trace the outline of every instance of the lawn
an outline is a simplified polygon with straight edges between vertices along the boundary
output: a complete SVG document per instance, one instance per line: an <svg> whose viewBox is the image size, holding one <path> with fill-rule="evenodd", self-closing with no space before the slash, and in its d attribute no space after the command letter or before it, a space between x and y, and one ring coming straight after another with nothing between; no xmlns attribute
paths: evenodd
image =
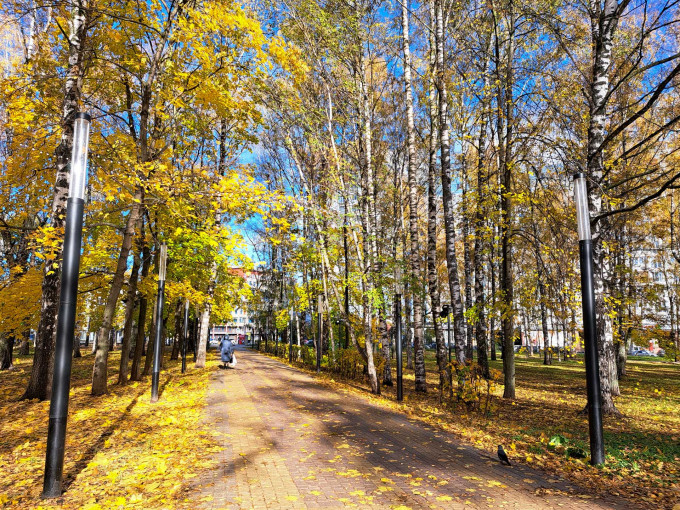
<svg viewBox="0 0 680 510"><path fill-rule="evenodd" d="M49 401L17 401L27 385L32 357L18 357L15 370L0 372L0 507L23 508L120 508L187 508L195 504L185 500L186 496L215 466L215 452L220 451L212 432L204 423L204 412L209 375L217 367L218 361L210 356L207 368L203 370L188 369L186 374L181 374L179 362L166 360L168 370L161 373L161 399L155 404L150 404L150 378L123 387L115 385L121 351L111 353L109 367L109 395L93 398L89 394L93 358L91 354L74 360L64 470L66 494L58 500L41 501Z"/></svg>

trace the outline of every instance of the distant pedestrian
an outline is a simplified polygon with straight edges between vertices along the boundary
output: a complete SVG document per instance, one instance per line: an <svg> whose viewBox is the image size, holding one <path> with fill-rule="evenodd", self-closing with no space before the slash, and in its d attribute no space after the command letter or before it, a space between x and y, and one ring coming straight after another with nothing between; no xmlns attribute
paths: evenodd
<svg viewBox="0 0 680 510"><path fill-rule="evenodd" d="M231 367L233 368L236 364L233 345L231 341L227 338L223 338L220 342L219 346L221 355L221 360L224 364L224 368Z"/></svg>

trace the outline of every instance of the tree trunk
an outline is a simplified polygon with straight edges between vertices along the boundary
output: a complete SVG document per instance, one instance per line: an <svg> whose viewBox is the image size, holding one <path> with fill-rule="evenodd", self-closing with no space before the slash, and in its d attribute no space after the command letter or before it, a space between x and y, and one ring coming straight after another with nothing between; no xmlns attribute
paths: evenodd
<svg viewBox="0 0 680 510"><path fill-rule="evenodd" d="M26 356L30 354L30 330L26 332L25 332L19 347L19 354L22 355Z"/></svg>
<svg viewBox="0 0 680 510"><path fill-rule="evenodd" d="M482 368L484 377L490 378L487 350L488 346L485 309L487 305L485 293L486 281L483 255L487 248L485 227L486 209L485 204L488 191L488 179L484 162L486 133L488 116L485 110L488 106L485 91L482 103L483 110L481 115L478 141L477 180L477 199L474 224L475 238L474 250L475 304L475 327L478 363ZM489 88L489 58L486 57L483 72L483 92ZM488 55L488 42L486 51Z"/></svg>
<svg viewBox="0 0 680 510"><path fill-rule="evenodd" d="M137 300L137 288L138 276L142 254L138 253L137 255L133 254L133 263L129 280L128 286L123 334L123 340L121 350L121 356L119 370L118 385L126 385L128 378L128 369L129 355L132 332L134 311ZM137 227L141 234L141 227L142 217L140 216Z"/></svg>
<svg viewBox="0 0 680 510"><path fill-rule="evenodd" d="M676 347L675 361L677 361L678 351L677 353L676 332L675 300L674 297L671 293L671 289L667 287L667 291L669 298L669 323L670 328L669 335L669 341L670 345ZM624 366L624 374L625 372L625 364ZM626 343L626 350L627 348L627 341Z"/></svg>
<svg viewBox="0 0 680 510"><path fill-rule="evenodd" d="M538 274L539 305L540 309L541 322L544 347L544 356L543 365L551 365L551 357L549 353L548 339L549 335L547 317L547 310L545 300L545 287L543 281L542 269L539 269ZM540 266L540 261L537 262Z"/></svg>
<svg viewBox="0 0 680 510"><path fill-rule="evenodd" d="M496 265L494 261L495 250L492 242L492 244L489 256L489 270L491 278L492 309L490 315L490 356L492 361L497 361L496 346L496 342L497 334L495 325L496 309Z"/></svg>
<svg viewBox="0 0 680 510"><path fill-rule="evenodd" d="M135 200L128 217L116 268L104 311L101 327L98 332L98 339L93 370L91 395L95 396L106 394L108 390L108 373L107 375L109 345L107 341L109 335L119 296L124 280L124 275L127 268L127 261L137 226L141 216L141 206L142 192L140 187L135 194Z"/></svg>
<svg viewBox="0 0 680 510"><path fill-rule="evenodd" d="M412 322L410 290L410 286L407 282L405 289L404 312L406 330L404 336L404 341L407 358L406 368L410 370L414 369L413 341L412 326Z"/></svg>
<svg viewBox="0 0 680 510"><path fill-rule="evenodd" d="M617 367L617 377L620 379L627 375L626 365L627 361L627 341L629 335L627 330L617 345L616 361Z"/></svg>
<svg viewBox="0 0 680 510"><path fill-rule="evenodd" d="M194 362L196 362L198 346L197 348L199 332L198 331L199 320L196 316L192 321L190 343L193 353L194 358ZM196 309L196 314L198 314L198 309Z"/></svg>
<svg viewBox="0 0 680 510"><path fill-rule="evenodd" d="M176 305L174 315L175 319L173 340L173 344L171 353L170 360L178 360L182 341L180 332L182 331L183 315L184 304L181 298L179 298Z"/></svg>
<svg viewBox="0 0 680 510"><path fill-rule="evenodd" d="M155 301L154 305L152 309L152 318L148 337L149 338L146 350L146 354L142 376L148 376L151 372L152 364L154 355L155 345L156 328L158 327L157 320L158 313L157 312L157 300L153 300Z"/></svg>
<svg viewBox="0 0 680 510"><path fill-rule="evenodd" d="M64 227L70 175L69 163L72 150L74 120L79 108L82 81L85 74L84 54L87 24L86 15L86 1L80 0L72 9L69 38L68 69L64 89L64 99L60 125L62 134L60 142L55 151L56 166L57 170L51 208L51 227L57 232L61 232ZM63 247L61 238L58 244L44 262L44 275L42 285L41 314L36 337L36 343L33 364L27 388L21 399L45 399L50 398L56 334L56 325L59 303L61 269L60 265Z"/></svg>
<svg viewBox="0 0 680 510"><path fill-rule="evenodd" d="M15 339L12 335L0 334L0 370L10 370L13 366L13 351Z"/></svg>
<svg viewBox="0 0 680 510"><path fill-rule="evenodd" d="M407 126L408 180L409 225L410 246L409 257L411 280L414 337L414 343L416 347L415 382L416 391L426 391L427 386L423 350L424 337L423 324L422 288L420 284L421 267L420 258L420 240L418 224L418 199L419 191L417 183L417 162L412 89L411 74L410 36L409 26L408 1L405 1L402 5L403 80L405 92Z"/></svg>
<svg viewBox="0 0 680 510"><path fill-rule="evenodd" d="M456 252L456 240L453 199L451 189L450 143L449 138L447 92L444 70L444 26L443 0L436 0L436 28L435 32L437 75L439 128L441 171L445 234L446 257L450 294L452 302L454 325L454 336L456 360L460 365L465 363L466 332Z"/></svg>
<svg viewBox="0 0 680 510"><path fill-rule="evenodd" d="M613 36L618 22L618 2L614 0L605 0L603 10L600 2L590 2L592 49L592 77L589 88L590 104L587 149L587 164L589 207L592 218L604 210L606 206L603 200L601 187L604 182L604 158L602 147L604 140L611 65ZM614 275L606 245L606 237L610 230L609 223L606 219L593 224L593 256L596 309L596 329L599 357L599 369L603 414L620 414L614 405L613 390L617 386L615 357L613 341L613 325L605 299L608 290L604 284Z"/></svg>
<svg viewBox="0 0 680 510"><path fill-rule="evenodd" d="M438 137L436 123L437 117L436 90L434 78L436 74L436 53L433 31L435 20L433 14L434 4L430 1L431 27L429 38L430 42L429 58L430 72L428 95L429 119L430 126L428 160L428 203L427 240L427 275L428 289L431 305L431 313L435 332L437 365L439 373L439 386L440 402L443 397L444 388L448 386L450 396L452 393L451 378L451 368L448 362L448 346L445 342L441 329L439 314L442 308L440 298L437 271L437 205L436 172L437 142Z"/></svg>
<svg viewBox="0 0 680 510"><path fill-rule="evenodd" d="M676 362L680 361L680 301L676 297L675 302L675 309L676 327L673 333L672 341L674 341L676 355L675 353L674 361Z"/></svg>
<svg viewBox="0 0 680 510"><path fill-rule="evenodd" d="M359 67L360 71L359 81L361 97L362 129L364 184L363 217L365 232L365 247L370 275L368 281L370 294L374 290L380 288L380 262L378 258L376 208L375 200L376 196L376 185L372 157L372 111L369 98L369 88L366 58L362 42ZM367 325L367 334L365 340L367 371L372 393L379 394L380 389L373 357L372 318L382 313L373 306L368 306L371 311Z"/></svg>
<svg viewBox="0 0 680 510"><path fill-rule="evenodd" d="M382 385L387 386L393 386L391 367L391 358L390 353L391 341L391 337L387 329L387 324L385 320L382 320L379 327L382 341L382 354L384 358L383 377Z"/></svg>
<svg viewBox="0 0 680 510"><path fill-rule="evenodd" d="M301 346L301 332L299 316L300 315L296 310L295 315L295 328L296 338L297 352L296 361L302 361ZM345 330L347 335L345 342L348 347L349 340L348 336L348 327L346 326Z"/></svg>
<svg viewBox="0 0 680 510"><path fill-rule="evenodd" d="M439 313L442 308L440 298L437 271L437 255L436 250L437 230L436 226L437 220L436 161L436 135L432 116L430 122L431 128L428 173L428 229L427 252L427 272L428 288L431 304L431 313L434 327L436 344L436 355L439 377L440 402L443 397L444 388L448 387L450 395L452 391L451 380L451 368L448 362L448 348L443 335ZM434 87L430 87L430 92L434 95ZM435 102L431 101L431 108Z"/></svg>
<svg viewBox="0 0 680 510"><path fill-rule="evenodd" d="M217 268L216 264L214 261L211 270L211 281L208 290L208 299L204 305L200 315L199 334L196 355L195 368L205 368L207 349L209 330L210 317L212 306L211 300L214 293L214 283L216 278Z"/></svg>
<svg viewBox="0 0 680 510"><path fill-rule="evenodd" d="M74 335L73 348L73 358L78 358L82 357L82 355L80 347L80 336L78 335Z"/></svg>
<svg viewBox="0 0 680 510"><path fill-rule="evenodd" d="M196 353L195 368L205 368L207 350L209 339L209 331L210 317L212 309L212 304L218 272L216 254L211 261L210 276L207 292L207 299L200 314L200 324L199 335ZM218 155L218 171L221 176L225 176L227 151L226 147L227 127L226 119L221 119L220 123ZM218 207L214 214L215 227L220 229L221 221L221 211Z"/></svg>
<svg viewBox="0 0 680 510"><path fill-rule="evenodd" d="M139 302L139 306L134 354L132 364L130 376L130 381L141 381L142 375L140 370L142 357L145 349L145 333L148 302L146 295L141 294ZM142 255L142 280L148 277L151 256L149 247L144 240L143 227L143 222L139 238L139 251Z"/></svg>
<svg viewBox="0 0 680 510"><path fill-rule="evenodd" d="M628 273L632 276L632 267L629 267L629 271L626 271L626 258L622 248L625 240L622 235L619 243L616 246L617 255L618 289L617 312L616 316L617 330L616 355L617 375L617 380L626 375L627 351L627 346L630 328L626 328L624 324L626 311L625 302L627 297L629 301L632 296L633 283L632 278L627 283L625 275ZM670 312L671 326L673 321L672 308L672 301L670 301ZM628 287L628 295L626 296L626 287Z"/></svg>
<svg viewBox="0 0 680 510"><path fill-rule="evenodd" d="M512 175L513 113L514 109L513 88L514 37L515 21L512 2L508 7L508 26L505 70L501 62L500 42L497 35L495 44L498 92L497 130L499 139L499 149L498 153L501 182L501 276L500 280L501 302L501 318L503 333L503 338L504 398L515 399L514 323L515 316L512 265L511 233L512 227ZM505 75L500 75L504 69Z"/></svg>

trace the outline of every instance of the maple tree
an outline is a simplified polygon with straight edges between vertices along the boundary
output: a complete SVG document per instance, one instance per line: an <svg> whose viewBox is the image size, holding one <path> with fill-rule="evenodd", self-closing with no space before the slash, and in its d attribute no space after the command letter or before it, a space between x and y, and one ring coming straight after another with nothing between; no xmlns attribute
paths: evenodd
<svg viewBox="0 0 680 510"><path fill-rule="evenodd" d="M162 239L170 244L171 276L184 277L185 285L168 285L168 302L186 298L204 309L200 339L206 340L208 323L226 317L239 298L235 290L244 283L228 274L227 267L249 265L237 224L256 214L266 216L279 200L277 192L269 193L251 177L251 171L238 157L254 141L262 118L259 106L270 75L264 70L277 68L282 76L301 72L294 49L280 38L266 36L250 10L238 3L219 1L194 5L178 1L166 12L164 3L65 4L49 16L31 54L14 66L3 82L3 114L7 120L2 182L14 202L6 203L3 234L9 279L2 290L23 299L2 303L8 309L2 334L17 336L37 325L36 356L26 398L46 398L50 393L49 374L54 338L64 202L68 185L68 169L63 154L70 154L71 119L80 108L94 113L90 152L90 167L81 276L83 298L79 304L81 326L97 331L92 395L106 393L110 333L115 324L124 330L126 350L135 344L132 377L138 380L149 307L157 249ZM47 83L44 76L63 70L68 56L65 100L57 83ZM52 206L46 200L52 181L48 173L55 160L59 172ZM35 268L43 268L41 312L35 299ZM9 13L22 12L23 3L8 5ZM125 287L126 297L123 315L118 298ZM127 364L121 363L121 383L127 378ZM61 37L68 16L70 39ZM35 5L30 12L34 18L45 15ZM61 129L48 128L60 117ZM205 344L198 342L199 364ZM204 272L205 265L214 267L209 275ZM217 210L222 221L213 221ZM131 334L136 321L137 335Z"/></svg>

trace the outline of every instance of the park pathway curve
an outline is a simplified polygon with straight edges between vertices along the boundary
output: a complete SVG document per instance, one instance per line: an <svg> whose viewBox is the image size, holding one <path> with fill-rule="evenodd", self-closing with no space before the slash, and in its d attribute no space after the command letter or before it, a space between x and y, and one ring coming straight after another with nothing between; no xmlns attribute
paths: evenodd
<svg viewBox="0 0 680 510"><path fill-rule="evenodd" d="M417 509L438 508L591 509L626 509L624 503L598 499L574 485L525 466L502 467L492 456L467 445L453 436L396 412L378 406L365 399L319 384L309 375L254 351L239 349L237 369L218 370L213 376L208 398L209 425L219 432L225 449L220 454L220 468L192 500L199 501L198 508L263 509L382 508Z"/></svg>

